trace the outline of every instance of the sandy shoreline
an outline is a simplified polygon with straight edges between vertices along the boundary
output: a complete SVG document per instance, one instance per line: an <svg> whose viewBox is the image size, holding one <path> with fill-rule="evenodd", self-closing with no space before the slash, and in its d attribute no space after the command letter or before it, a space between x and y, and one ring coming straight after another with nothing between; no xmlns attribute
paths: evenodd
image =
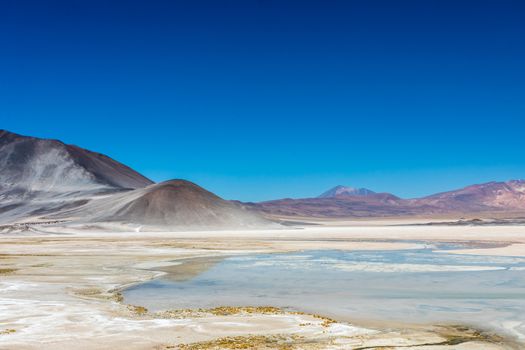
<svg viewBox="0 0 525 350"><path fill-rule="evenodd" d="M64 235L48 234L2 235L0 249L0 349L68 349L72 347L87 349L161 349L199 342L212 342L201 344L202 348L226 348L228 342L244 342L264 348L280 348L282 344L305 349L347 349L371 346L403 346L412 345L419 349L430 348L421 344L436 344L431 349L479 349L482 340L484 349L508 349L512 345L496 344L495 338L475 336L459 345L445 344L453 332L462 333L458 330L416 325L400 329L377 320L366 327L330 321L310 315L284 312L263 312L259 310L231 310L227 314L206 311L157 315L149 314L138 308L122 304L118 290L126 286L160 276L163 270L175 265L176 260L197 257L219 258L239 254L318 249L370 250L412 249L418 247L418 240L478 242L505 242L509 246L485 249L476 248L475 254L485 251L522 255L525 242L524 228L515 226L482 227L372 226L361 225L349 227L306 227L301 229L253 231L154 233L113 233L87 232ZM205 265L187 271L188 275L197 274ZM217 338L234 337L223 343L213 343Z"/></svg>
<svg viewBox="0 0 525 350"><path fill-rule="evenodd" d="M499 247L480 249L463 249L451 251L451 253L459 254L482 255L508 256L511 257L513 256L518 257L525 257L525 244L521 243L513 243L509 245L504 247Z"/></svg>

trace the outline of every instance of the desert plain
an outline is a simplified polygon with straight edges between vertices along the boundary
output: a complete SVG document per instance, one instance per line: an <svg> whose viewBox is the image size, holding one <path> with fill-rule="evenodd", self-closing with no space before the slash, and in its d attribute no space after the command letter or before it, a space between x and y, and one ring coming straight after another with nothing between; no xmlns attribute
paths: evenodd
<svg viewBox="0 0 525 350"><path fill-rule="evenodd" d="M343 319L333 318L321 312L315 314L296 309L284 309L277 305L218 305L212 308L187 308L171 310L149 310L142 305L128 304L122 292L130 286L170 275L176 280L190 279L208 269L214 262L226 257L265 253L277 253L315 250L372 251L415 249L419 243L462 242L463 248L451 253L496 256L525 257L525 240L523 225L480 226L462 225L412 225L421 221L397 219L391 222L387 220L346 222L334 220L315 225L298 223L285 229L168 232L105 232L98 229L38 225L22 233L3 233L0 248L0 349L408 349L519 349L525 346L522 332L525 322L505 324L506 331L464 323L394 322L378 319L348 316Z"/></svg>

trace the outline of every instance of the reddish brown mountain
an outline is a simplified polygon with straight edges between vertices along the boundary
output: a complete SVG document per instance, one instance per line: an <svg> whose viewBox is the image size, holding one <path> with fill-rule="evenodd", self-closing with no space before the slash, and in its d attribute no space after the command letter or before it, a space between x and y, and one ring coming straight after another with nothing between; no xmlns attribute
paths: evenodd
<svg viewBox="0 0 525 350"><path fill-rule="evenodd" d="M81 221L86 222L109 223L114 222L146 226L151 229L167 228L176 229L206 229L263 227L275 225L273 223L240 204L225 200L195 184L184 180L171 180L139 189L94 200L87 204L76 209L61 213L58 218L77 217Z"/></svg>
<svg viewBox="0 0 525 350"><path fill-rule="evenodd" d="M270 201L252 204L257 209L272 215L311 217L330 218L374 217L424 215L455 213L473 213L493 211L525 211L525 180L514 180L506 182L492 182L484 184L470 186L453 191L441 193L418 199L402 199L387 193L376 193L365 195L335 195L321 198L287 199Z"/></svg>
<svg viewBox="0 0 525 350"><path fill-rule="evenodd" d="M310 217L370 217L377 216L408 215L413 214L414 210L409 206L405 205L405 201L393 195L386 193L377 193L365 196L355 196L345 195L333 197L323 198L286 199L270 201L252 204L258 209L266 213L274 215Z"/></svg>
<svg viewBox="0 0 525 350"><path fill-rule="evenodd" d="M454 210L467 212L471 211L492 210L518 210L525 209L525 180L512 180L505 182L492 182L468 186L461 189L437 194L414 200L414 204L419 205L427 205L447 210Z"/></svg>

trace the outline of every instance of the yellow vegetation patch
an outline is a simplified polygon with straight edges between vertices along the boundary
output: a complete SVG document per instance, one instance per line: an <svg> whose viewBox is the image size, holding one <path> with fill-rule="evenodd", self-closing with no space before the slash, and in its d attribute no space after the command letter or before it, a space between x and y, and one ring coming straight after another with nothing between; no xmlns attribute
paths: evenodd
<svg viewBox="0 0 525 350"><path fill-rule="evenodd" d="M332 324L337 323L337 321L333 319L323 316L316 314L309 314L302 312L291 312L291 314L302 315L312 316L313 317L322 320L322 321L321 325L324 327L328 327Z"/></svg>
<svg viewBox="0 0 525 350"><path fill-rule="evenodd" d="M40 268L44 268L51 267L52 265L48 263L43 263L39 264L31 265L31 267Z"/></svg>
<svg viewBox="0 0 525 350"><path fill-rule="evenodd" d="M81 289L77 289L73 292L77 295L81 296L94 297L99 296L102 292L100 289L96 288L85 288Z"/></svg>
<svg viewBox="0 0 525 350"><path fill-rule="evenodd" d="M211 309L182 309L163 311L155 314L155 317L166 318L172 318L203 317L211 315L218 316L244 315L257 314L273 315L286 313L280 308L269 306L260 306L256 307L252 306L239 307L235 306L222 306Z"/></svg>
<svg viewBox="0 0 525 350"><path fill-rule="evenodd" d="M17 271L19 269L9 268L0 268L0 275L6 275L11 274Z"/></svg>
<svg viewBox="0 0 525 350"><path fill-rule="evenodd" d="M127 305L128 309L138 316L142 316L148 313L148 309L142 306L131 305Z"/></svg>
<svg viewBox="0 0 525 350"><path fill-rule="evenodd" d="M6 329L1 331L0 330L0 335L3 335L15 333L17 331L14 329Z"/></svg>
<svg viewBox="0 0 525 350"><path fill-rule="evenodd" d="M119 302L123 302L124 298L122 293L120 292L116 292L112 293L112 295L110 299L114 300L115 301L121 303Z"/></svg>
<svg viewBox="0 0 525 350"><path fill-rule="evenodd" d="M281 314L284 312L279 308L270 306L248 307L241 307L223 306L218 307L206 310L202 309L198 311L207 312L219 316L223 316L239 314L245 313L246 314Z"/></svg>
<svg viewBox="0 0 525 350"><path fill-rule="evenodd" d="M80 297L89 298L93 298L105 300L109 300L118 302L122 302L124 298L121 292L116 292L112 291L106 292L98 288L95 287L91 288L73 289L74 294Z"/></svg>
<svg viewBox="0 0 525 350"><path fill-rule="evenodd" d="M264 336L240 336L219 338L211 341L188 344L182 344L175 348L182 350L231 350L244 349L267 350L271 349L280 350L291 350L297 348L293 345L294 340L290 338L286 338L282 336Z"/></svg>
<svg viewBox="0 0 525 350"><path fill-rule="evenodd" d="M451 325L449 326L445 326L439 327L443 330L437 332L442 336L447 339L443 344L451 345L455 345L467 342L476 341L484 342L489 343L501 343L505 340L499 335L487 332L484 332L464 326L460 325Z"/></svg>
<svg viewBox="0 0 525 350"><path fill-rule="evenodd" d="M179 309L175 310L171 310L159 312L154 315L157 318L193 318L205 316L205 313L201 311L193 309Z"/></svg>

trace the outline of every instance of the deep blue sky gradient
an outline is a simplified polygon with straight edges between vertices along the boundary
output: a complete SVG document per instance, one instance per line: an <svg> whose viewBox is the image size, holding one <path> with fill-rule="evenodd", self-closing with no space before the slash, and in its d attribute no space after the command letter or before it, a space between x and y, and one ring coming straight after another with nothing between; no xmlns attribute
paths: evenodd
<svg viewBox="0 0 525 350"><path fill-rule="evenodd" d="M47 1L4 0L0 4L0 127L19 133L57 139L107 154L158 181L173 178L185 178L196 182L226 198L248 200L314 196L340 183L413 197L479 182L525 177L525 1L430 1L355 1L229 1L87 0Z"/></svg>

